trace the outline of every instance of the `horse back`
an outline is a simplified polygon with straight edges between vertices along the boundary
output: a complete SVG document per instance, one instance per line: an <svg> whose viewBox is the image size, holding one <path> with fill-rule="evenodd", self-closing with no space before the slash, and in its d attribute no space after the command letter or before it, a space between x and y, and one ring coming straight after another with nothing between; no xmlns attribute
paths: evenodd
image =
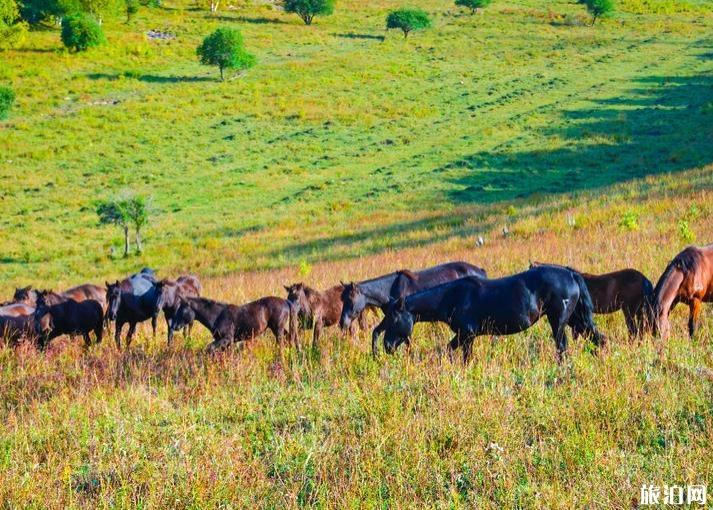
<svg viewBox="0 0 713 510"><path fill-rule="evenodd" d="M92 284L83 284L66 290L61 294L68 299L71 299L77 302L81 302L87 300L92 300L101 304L102 308L106 308L106 289L102 287Z"/></svg>
<svg viewBox="0 0 713 510"><path fill-rule="evenodd" d="M35 307L24 303L13 303L0 307L0 316L13 317L18 317L29 316L33 314L35 310Z"/></svg>

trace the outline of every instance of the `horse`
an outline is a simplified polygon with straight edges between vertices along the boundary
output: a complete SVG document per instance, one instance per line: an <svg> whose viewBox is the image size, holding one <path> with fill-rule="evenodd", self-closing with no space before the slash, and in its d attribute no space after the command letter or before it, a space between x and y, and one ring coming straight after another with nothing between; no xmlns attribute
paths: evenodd
<svg viewBox="0 0 713 510"><path fill-rule="evenodd" d="M630 337L639 337L643 334L653 332L653 317L654 287L650 280L639 271L629 268L598 275L582 272L567 266L568 269L578 272L584 279L593 302L593 313L598 314L607 314L622 310ZM548 265L558 267L566 267L553 264L530 262L530 268Z"/></svg>
<svg viewBox="0 0 713 510"><path fill-rule="evenodd" d="M99 302L106 311L106 290L99 286L91 284L83 284L71 288L59 293L55 293L51 291L39 291L34 289L30 286L16 289L13 298L14 303L23 303L32 306L34 306L40 294L50 295L47 302L53 304L72 299L77 302L88 300L93 300Z"/></svg>
<svg viewBox="0 0 713 510"><path fill-rule="evenodd" d="M138 323L151 319L152 331L155 338L157 323L157 318L163 306L162 299L162 291L163 283L155 281L155 279L148 279L139 274L128 278L121 282L117 281L113 283L106 282L107 317L111 321L115 321L115 341L118 349L121 349L121 331L125 323L129 323L129 327L126 338L126 344L128 349L132 340Z"/></svg>
<svg viewBox="0 0 713 510"><path fill-rule="evenodd" d="M182 297L199 297L202 290L202 287L198 278L191 275L181 276L176 281L167 279L161 280L161 286L159 287L161 295L159 299L162 303L162 308L168 327L168 334L167 341L170 346L173 339L174 330L171 326L171 321L180 305L180 301ZM192 320L184 329L184 334L189 334L192 327Z"/></svg>
<svg viewBox="0 0 713 510"><path fill-rule="evenodd" d="M232 343L252 339L268 329L273 333L279 345L281 346L286 335L299 351L297 335L297 314L295 308L287 300L277 297L270 296L239 306L214 302L200 298L192 298L184 299L174 318L174 325L176 329L186 324L185 320L193 316L211 330L214 340L206 349L211 353L225 348ZM214 320L210 320L208 313L223 308Z"/></svg>
<svg viewBox="0 0 713 510"><path fill-rule="evenodd" d="M12 316L0 315L0 338L12 344L15 344L23 338L32 339L35 337L34 321L33 314L28 315Z"/></svg>
<svg viewBox="0 0 713 510"><path fill-rule="evenodd" d="M679 253L667 266L664 272L658 281L654 290L655 297L654 301L655 325L664 341L670 334L669 312L679 303L683 303L689 306L689 316L688 327L690 339L694 337L704 302L713 302L713 244L701 247L689 246Z"/></svg>
<svg viewBox="0 0 713 510"><path fill-rule="evenodd" d="M104 313L101 304L94 300L86 300L79 302L71 299L55 304L49 304L41 294L37 299L34 317L35 332L38 337L39 347L44 350L48 342L52 339L65 334L71 335L82 334L85 341L85 347L89 347L91 343L90 332L95 332L97 343L101 342L102 338Z"/></svg>
<svg viewBox="0 0 713 510"><path fill-rule="evenodd" d="M344 329L368 305L379 307L384 311L390 300L405 296L444 283L468 276L487 278L486 270L464 262L451 262L432 267L415 273L407 270L402 270L369 280L357 283L342 284L344 288L342 295L343 307L339 325ZM378 336L383 329L381 322L372 334L372 353L375 358L378 354Z"/></svg>
<svg viewBox="0 0 713 510"><path fill-rule="evenodd" d="M22 303L7 303L0 307L0 316L9 317L26 317L32 315L35 311L35 306Z"/></svg>
<svg viewBox="0 0 713 510"><path fill-rule="evenodd" d="M400 344L405 342L410 349L410 338L415 322L445 322L455 334L449 345L449 357L460 346L463 350L463 362L468 363L474 338L481 335L508 335L527 330L543 316L547 316L556 344L558 361L562 361L567 349L567 338L565 327L569 324L577 333L590 336L597 346L603 346L607 340L597 329L592 316L593 305L584 280L578 273L564 268L549 266L541 266L507 277L492 280L475 277L466 277L390 301L384 320L384 348L388 354L393 354Z"/></svg>
<svg viewBox="0 0 713 510"><path fill-rule="evenodd" d="M186 328L196 320L208 329L212 333L218 318L228 305L228 304L201 297L179 297L178 308L169 322L169 329L172 333L178 330Z"/></svg>
<svg viewBox="0 0 713 510"><path fill-rule="evenodd" d="M399 295L391 295L392 289L399 276L403 275L405 271L397 271L368 280L348 283L341 282L344 288L341 298L343 303L342 313L340 319L340 327L344 330L348 329L352 321L369 305L380 308L384 310L391 297L401 297L407 293L411 293L467 276L474 276L487 277L486 273L483 269L465 262L449 262L410 274L413 278L397 283L397 288L393 290Z"/></svg>
<svg viewBox="0 0 713 510"><path fill-rule="evenodd" d="M341 298L344 288L343 284L338 285L321 292L316 290L301 283L297 283L284 287L288 295L287 300L295 306L300 320L304 324L313 324L313 346L316 348L323 328L337 325L341 316L343 305ZM366 308L358 317L360 326L365 327ZM354 321L350 325L350 332L353 333Z"/></svg>

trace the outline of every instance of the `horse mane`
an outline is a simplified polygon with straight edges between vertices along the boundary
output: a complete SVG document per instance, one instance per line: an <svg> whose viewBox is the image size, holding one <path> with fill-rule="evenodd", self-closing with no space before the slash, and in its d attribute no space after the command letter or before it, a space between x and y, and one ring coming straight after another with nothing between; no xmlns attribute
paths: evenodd
<svg viewBox="0 0 713 510"><path fill-rule="evenodd" d="M657 283L654 289L654 302L658 303L663 288L672 272L677 270L682 272L685 277L692 273L695 274L702 260L702 256L698 249L692 246L689 246L679 253L667 266Z"/></svg>
<svg viewBox="0 0 713 510"><path fill-rule="evenodd" d="M411 280L411 281L415 281L419 278L416 274L411 271L407 269L403 269L396 272L397 275L402 275Z"/></svg>

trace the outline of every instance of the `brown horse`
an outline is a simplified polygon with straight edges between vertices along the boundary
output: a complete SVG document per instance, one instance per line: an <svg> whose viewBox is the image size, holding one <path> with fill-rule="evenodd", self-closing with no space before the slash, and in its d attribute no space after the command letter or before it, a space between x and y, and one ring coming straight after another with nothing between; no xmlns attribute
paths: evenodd
<svg viewBox="0 0 713 510"><path fill-rule="evenodd" d="M34 307L37 300L40 294L44 293L49 304L56 304L71 299L77 302L81 302L87 300L93 300L99 302L105 312L106 310L106 289L96 285L90 284L83 284L66 290L61 293L56 293L52 291L40 291L32 289L32 286L16 289L13 298L13 302L26 304Z"/></svg>
<svg viewBox="0 0 713 510"><path fill-rule="evenodd" d="M657 328L664 340L670 333L670 324L668 318L671 309L679 303L683 303L689 306L689 319L688 326L690 338L694 336L699 320L703 302L713 302L713 244L702 247L691 246L684 249L670 262L656 285L654 307Z"/></svg>
<svg viewBox="0 0 713 510"><path fill-rule="evenodd" d="M271 330L280 346L281 346L286 335L299 351L297 335L297 314L295 309L287 300L276 297L267 297L239 306L227 305L216 320L212 332L214 340L207 348L209 352L223 349L232 343L241 341L250 340L261 334L267 329Z"/></svg>
<svg viewBox="0 0 713 510"><path fill-rule="evenodd" d="M630 336L637 337L647 332L653 332L653 316L654 289L650 280L640 272L634 269L625 269L598 275L582 272L575 269L568 268L581 274L585 282L593 302L593 313L598 314L607 314L622 310ZM537 262L531 262L530 268L545 265L552 265L558 267L566 267Z"/></svg>
<svg viewBox="0 0 713 510"><path fill-rule="evenodd" d="M23 303L11 303L0 306L0 316L11 317L26 317L31 315L34 313L35 309L34 305L30 305Z"/></svg>
<svg viewBox="0 0 713 510"><path fill-rule="evenodd" d="M167 339L169 346L172 342L173 336L175 329L171 327L171 322L181 303L181 299L190 297L195 298L200 297L202 289L201 283L197 277L190 275L180 276L176 281L167 279L162 280L158 286L160 295L159 299L168 327L168 337ZM184 334L189 334L192 327L192 322L189 322L184 329Z"/></svg>
<svg viewBox="0 0 713 510"><path fill-rule="evenodd" d="M300 320L304 324L313 324L313 347L316 348L323 328L333 326L338 324L341 316L343 305L341 297L344 290L344 284L337 285L321 292L316 290L301 283L296 283L285 287L288 294L287 300L295 306ZM359 313L358 321L361 328L365 327L366 309ZM350 324L350 332L354 334L355 321Z"/></svg>
<svg viewBox="0 0 713 510"><path fill-rule="evenodd" d="M12 344L16 344L21 339L35 339L34 328L34 319L32 315L10 316L6 316L0 315L0 339L4 340Z"/></svg>

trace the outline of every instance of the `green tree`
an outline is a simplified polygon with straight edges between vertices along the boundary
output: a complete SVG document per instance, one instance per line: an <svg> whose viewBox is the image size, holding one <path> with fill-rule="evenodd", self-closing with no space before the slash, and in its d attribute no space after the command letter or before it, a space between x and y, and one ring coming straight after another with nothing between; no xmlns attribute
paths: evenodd
<svg viewBox="0 0 713 510"><path fill-rule="evenodd" d="M255 64L255 57L244 49L243 39L241 34L237 29L222 28L217 30L205 38L203 42L197 47L197 54L202 64L218 66L220 72L221 80L224 80L224 69L234 69L238 70L250 68Z"/></svg>
<svg viewBox="0 0 713 510"><path fill-rule="evenodd" d="M592 24L593 26L598 18L607 16L614 12L615 8L614 0L584 0L585 5L592 16Z"/></svg>
<svg viewBox="0 0 713 510"><path fill-rule="evenodd" d="M8 87L0 86L0 120L3 120L7 118L10 110L14 102L15 98L14 92Z"/></svg>
<svg viewBox="0 0 713 510"><path fill-rule="evenodd" d="M119 227L123 230L124 238L124 257L128 257L130 249L130 241L129 237L130 227L130 220L126 200L104 201L97 205L96 212L99 217L99 225L114 225Z"/></svg>
<svg viewBox="0 0 713 510"><path fill-rule="evenodd" d="M81 11L81 6L78 0L18 0L18 2L22 19L32 25L40 23L52 18L57 20L66 15Z"/></svg>
<svg viewBox="0 0 713 510"><path fill-rule="evenodd" d="M431 21L427 13L419 9L413 9L403 8L390 12L387 17L386 28L389 29L402 29L405 39L411 31L419 30L427 28L431 26Z"/></svg>
<svg viewBox="0 0 713 510"><path fill-rule="evenodd" d="M131 19L139 10L140 4L139 0L125 0L125 4L126 16L127 16L126 21L127 25L131 20Z"/></svg>
<svg viewBox="0 0 713 510"><path fill-rule="evenodd" d="M0 0L0 25L10 26L14 24L18 19L20 15L19 8L15 0Z"/></svg>
<svg viewBox="0 0 713 510"><path fill-rule="evenodd" d="M284 0L283 3L284 10L289 13L295 13L303 20L306 25L311 25L313 20L316 15L331 15L334 10L334 0Z"/></svg>
<svg viewBox="0 0 713 510"><path fill-rule="evenodd" d="M141 196L135 196L126 200L126 208L130 223L134 227L135 241L138 253L143 252L141 230L148 224L149 218L149 209L147 199Z"/></svg>
<svg viewBox="0 0 713 510"><path fill-rule="evenodd" d="M97 22L88 15L81 13L65 16L62 21L62 25L61 38L64 45L68 48L78 52L100 45L106 42L105 36L101 27Z"/></svg>
<svg viewBox="0 0 713 510"><path fill-rule="evenodd" d="M455 4L458 6L468 8L471 10L471 14L475 13L477 9L481 9L486 7L491 4L492 0L455 0Z"/></svg>

